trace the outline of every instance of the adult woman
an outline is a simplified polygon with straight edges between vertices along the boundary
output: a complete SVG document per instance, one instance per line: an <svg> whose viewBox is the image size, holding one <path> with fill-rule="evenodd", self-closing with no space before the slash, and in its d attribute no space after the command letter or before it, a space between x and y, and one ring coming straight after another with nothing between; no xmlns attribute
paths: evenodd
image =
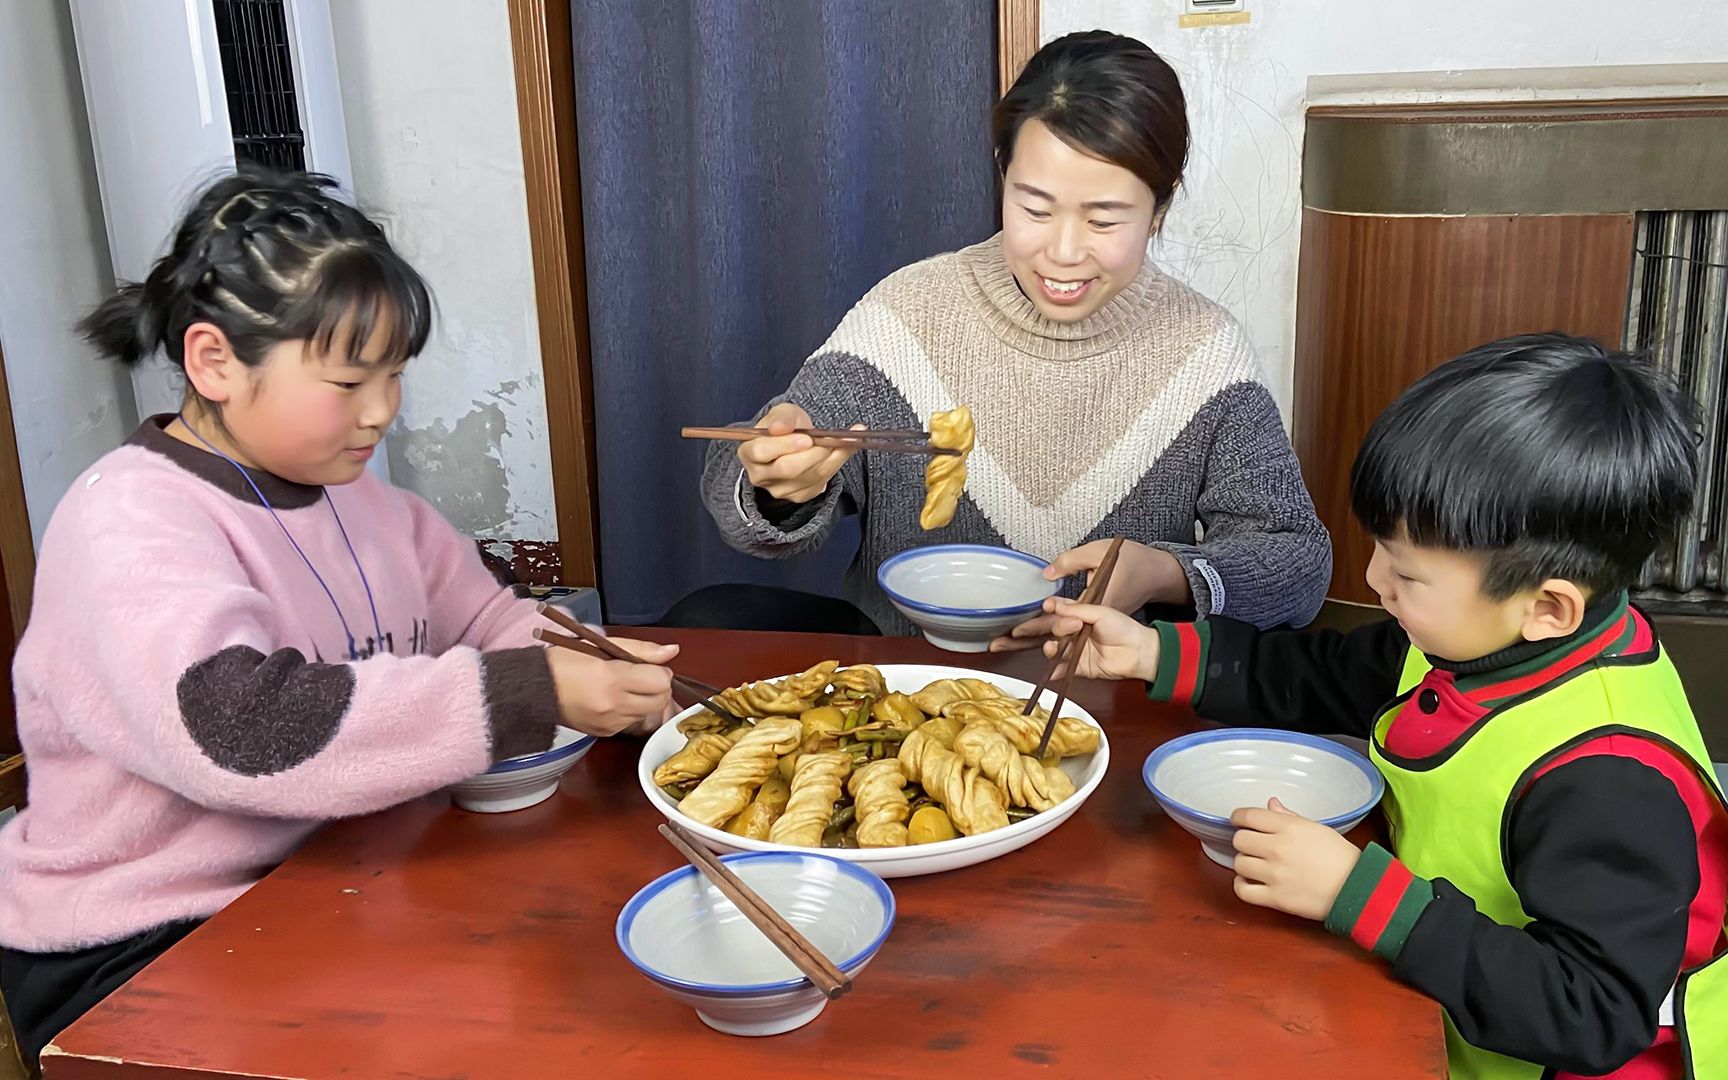
<svg viewBox="0 0 1728 1080"><path fill-rule="evenodd" d="M839 514L854 510L863 518L863 545L845 580L845 596L888 633L912 632L873 584L875 567L898 551L942 541L1003 544L1053 560L1052 578L1095 568L1109 535L1128 536L1107 603L1130 612L1151 605L1269 625L1306 623L1318 609L1330 571L1330 541L1317 519L1278 413L1239 327L1222 309L1146 263L1146 245L1164 219L1186 160L1189 127L1175 71L1143 43L1116 34L1090 32L1066 36L1042 48L993 112L993 138L1003 179L1002 232L979 245L918 263L887 277L860 302L759 419L773 434L710 452L703 483L705 501L729 544L765 558L790 557L824 542ZM918 528L923 458L814 448L799 427L923 428L932 411L970 405L978 426L969 484L951 526L928 534ZM1022 626L995 647L1031 644L1047 630L1042 617Z"/></svg>

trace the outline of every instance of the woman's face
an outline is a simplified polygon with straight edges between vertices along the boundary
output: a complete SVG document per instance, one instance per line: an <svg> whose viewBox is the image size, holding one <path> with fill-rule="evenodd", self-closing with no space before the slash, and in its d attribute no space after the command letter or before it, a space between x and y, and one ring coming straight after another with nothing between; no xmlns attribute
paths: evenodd
<svg viewBox="0 0 1728 1080"><path fill-rule="evenodd" d="M1004 180L1003 239L1006 261L1023 292L1046 318L1059 322L1077 322L1099 310L1138 275L1145 258L1147 243L1162 216L1155 208L1152 190L1130 170L1075 149L1035 119L1021 126Z"/></svg>

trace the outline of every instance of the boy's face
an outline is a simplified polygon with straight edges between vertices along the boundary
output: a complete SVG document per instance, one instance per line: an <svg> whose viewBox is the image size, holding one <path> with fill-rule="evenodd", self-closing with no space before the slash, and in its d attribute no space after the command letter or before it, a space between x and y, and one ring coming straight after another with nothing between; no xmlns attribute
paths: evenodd
<svg viewBox="0 0 1728 1080"><path fill-rule="evenodd" d="M1401 533L1377 541L1365 578L1379 595L1383 605L1407 632L1413 645L1426 654L1457 662L1475 660L1524 640L1542 640L1572 632L1555 633L1566 620L1555 622L1544 590L1530 590L1502 600L1492 600L1482 591L1483 567L1480 559L1468 553L1410 543Z"/></svg>

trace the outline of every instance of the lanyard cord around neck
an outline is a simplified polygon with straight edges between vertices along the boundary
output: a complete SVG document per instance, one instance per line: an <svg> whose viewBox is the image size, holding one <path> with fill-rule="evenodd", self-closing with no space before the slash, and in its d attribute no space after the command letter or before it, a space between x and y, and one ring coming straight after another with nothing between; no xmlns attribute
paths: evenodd
<svg viewBox="0 0 1728 1080"><path fill-rule="evenodd" d="M350 661L362 659L357 647L356 640L330 587L303 550L246 468L211 443L195 430L181 412L177 419L197 440L213 453L225 460L241 474L325 593L335 611L346 637ZM368 600L376 634L376 648L384 648L384 636L370 585L360 561L327 489L321 489L324 501L329 508L348 549Z"/></svg>

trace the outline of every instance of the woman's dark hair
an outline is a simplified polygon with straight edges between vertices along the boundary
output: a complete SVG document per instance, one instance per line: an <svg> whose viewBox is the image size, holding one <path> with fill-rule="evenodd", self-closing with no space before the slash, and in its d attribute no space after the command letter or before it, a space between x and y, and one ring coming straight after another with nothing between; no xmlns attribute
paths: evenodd
<svg viewBox="0 0 1728 1080"><path fill-rule="evenodd" d="M1038 120L1069 145L1129 170L1149 187L1160 210L1168 204L1183 173L1190 143L1184 94L1175 71L1155 51L1136 39L1103 31L1070 33L1045 45L1030 60L1010 90L995 106L992 117L992 135L998 169L1006 175L1020 130L1028 120Z"/></svg>
<svg viewBox="0 0 1728 1080"><path fill-rule="evenodd" d="M328 176L307 173L283 174L248 166L210 182L197 194L174 232L171 247L141 283L125 282L77 325L81 333L102 353L131 367L163 347L174 364L183 366L184 333L195 322L209 322L224 331L238 359L251 366L261 362L268 347L285 341L308 340L327 353L345 326L348 360L357 362L376 329L388 323L385 352L393 364L421 352L432 324L432 301L424 279L391 247L380 226L333 194L337 183Z"/></svg>
<svg viewBox="0 0 1728 1080"><path fill-rule="evenodd" d="M1697 432L1692 404L1672 378L1637 356L1610 351L1590 339L1551 333L1515 336L1480 346L1434 370L1406 390L1374 423L1353 465L1352 500L1355 515L1376 538L1403 533L1414 544L1480 554L1485 559L1483 590L1491 598L1500 600L1552 578L1569 580L1597 596L1630 586L1654 551L1692 508L1697 476Z"/></svg>

